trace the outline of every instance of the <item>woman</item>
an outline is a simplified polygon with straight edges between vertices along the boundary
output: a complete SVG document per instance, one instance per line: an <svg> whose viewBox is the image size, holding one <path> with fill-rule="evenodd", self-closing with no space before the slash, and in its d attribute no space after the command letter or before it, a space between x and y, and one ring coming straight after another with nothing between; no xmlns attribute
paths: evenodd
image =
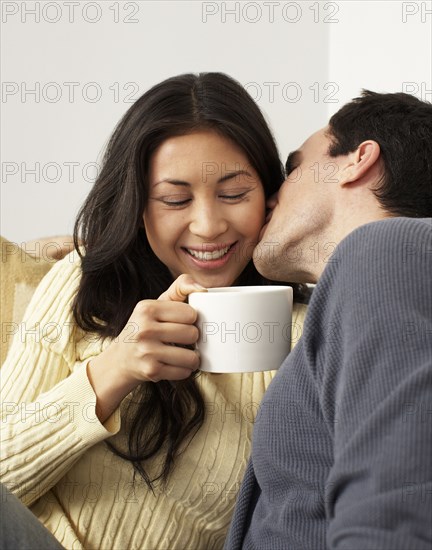
<svg viewBox="0 0 432 550"><path fill-rule="evenodd" d="M219 72L173 77L153 87L132 106L117 127L107 147L102 171L77 219L74 239L83 238L83 249L58 263L40 285L25 316L23 338L15 340L2 371L2 399L13 403L4 419L2 479L66 548L221 548L249 453L253 419L273 373L227 375L195 374L200 361L192 347L198 337L194 311L185 301L189 293L206 287L266 283L257 273L250 259L265 218L265 201L283 182L283 173L273 138L257 106L239 84Z"/></svg>

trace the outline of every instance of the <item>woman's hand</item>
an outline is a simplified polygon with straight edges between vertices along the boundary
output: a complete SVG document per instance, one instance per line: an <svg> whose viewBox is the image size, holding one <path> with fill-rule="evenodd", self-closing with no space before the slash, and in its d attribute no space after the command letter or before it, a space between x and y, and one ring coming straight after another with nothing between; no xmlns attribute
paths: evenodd
<svg viewBox="0 0 432 550"><path fill-rule="evenodd" d="M205 290L188 275L182 275L156 300L143 300L137 304L123 331L100 355L91 360L88 366L88 376L97 397L96 414L102 423L118 406L123 398L138 385L145 381L157 382L161 380L180 380L186 378L199 367L199 357L195 351L182 347L194 345L198 338L198 330L194 325L196 318L196 311L184 302L190 293Z"/></svg>

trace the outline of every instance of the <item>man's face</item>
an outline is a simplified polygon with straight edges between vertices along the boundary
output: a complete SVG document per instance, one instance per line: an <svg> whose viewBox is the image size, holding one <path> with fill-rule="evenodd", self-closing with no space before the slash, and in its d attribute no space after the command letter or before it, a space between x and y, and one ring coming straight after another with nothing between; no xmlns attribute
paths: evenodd
<svg viewBox="0 0 432 550"><path fill-rule="evenodd" d="M254 262L258 270L265 276L274 280L297 282L315 282L318 276L317 269L332 253L336 245L331 239L329 230L334 212L335 194L337 188L339 169L336 159L329 157L327 153L331 140L325 133L328 128L324 128L311 135L300 148L289 155L286 166L287 178L280 189L276 200L271 203L272 210L267 218L267 223L261 232L260 241L254 253Z"/></svg>

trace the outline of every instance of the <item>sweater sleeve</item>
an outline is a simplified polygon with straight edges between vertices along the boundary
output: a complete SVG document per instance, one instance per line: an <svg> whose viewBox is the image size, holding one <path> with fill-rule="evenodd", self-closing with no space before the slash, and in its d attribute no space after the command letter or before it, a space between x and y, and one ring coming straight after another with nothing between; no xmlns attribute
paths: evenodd
<svg viewBox="0 0 432 550"><path fill-rule="evenodd" d="M378 548L396 550L429 550L432 540L431 463L432 329L432 244L430 223L400 218L364 226L341 244L335 256L335 265L329 268L328 288L332 290L333 301L329 301L329 324L326 344L322 362L327 368L322 374L322 404L334 435L334 461L326 487L326 504L329 521L327 544L330 549L374 550Z"/></svg>
<svg viewBox="0 0 432 550"><path fill-rule="evenodd" d="M77 354L79 340L89 336L78 329L73 319L71 305L80 279L80 264L75 254L71 254L54 266L38 286L13 341L11 349L1 370L1 452L0 469L1 481L28 505L35 501L58 481L88 448L119 431L119 416L117 411L102 426L95 413L96 397L87 376L86 367L88 358Z"/></svg>

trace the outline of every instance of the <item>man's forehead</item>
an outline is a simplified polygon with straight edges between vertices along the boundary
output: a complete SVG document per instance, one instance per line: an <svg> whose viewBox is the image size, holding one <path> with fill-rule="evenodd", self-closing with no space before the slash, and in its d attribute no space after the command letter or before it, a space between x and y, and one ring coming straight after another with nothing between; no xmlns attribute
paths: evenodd
<svg viewBox="0 0 432 550"><path fill-rule="evenodd" d="M300 147L299 150L303 150L307 145L311 144L316 145L325 141L328 141L328 135L329 127L326 125L313 133L306 139Z"/></svg>

